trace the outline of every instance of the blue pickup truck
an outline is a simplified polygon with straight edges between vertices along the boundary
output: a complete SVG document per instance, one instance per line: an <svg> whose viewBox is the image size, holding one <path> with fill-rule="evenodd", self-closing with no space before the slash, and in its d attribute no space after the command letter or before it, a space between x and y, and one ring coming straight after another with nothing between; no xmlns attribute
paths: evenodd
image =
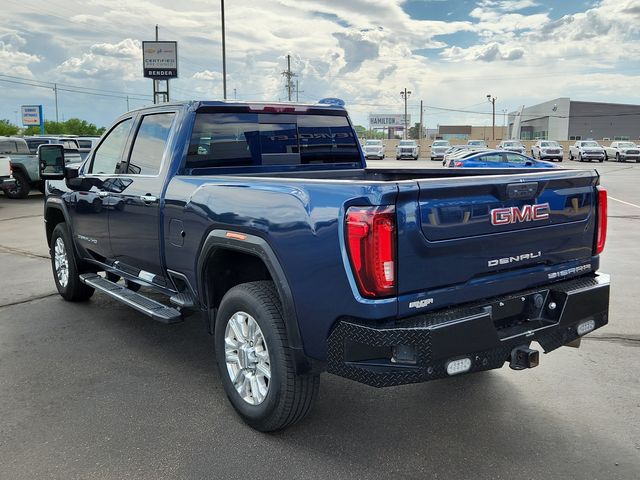
<svg viewBox="0 0 640 480"><path fill-rule="evenodd" d="M507 362L516 371L538 365L538 343L546 353L564 345L577 346L582 336L608 323L609 276L597 272L606 237L607 197L595 170L529 169L367 169L359 142L345 109L339 106L205 101L153 106L130 112L118 119L80 166L66 164L61 146L41 146L39 153L41 176L47 179L45 209L46 231L55 283L61 296L70 301L85 301L97 290L163 323L179 322L190 312L201 312L214 343L221 381L232 405L247 423L262 432L281 429L306 416L317 394L322 370L377 387L426 381L502 367Z"/></svg>

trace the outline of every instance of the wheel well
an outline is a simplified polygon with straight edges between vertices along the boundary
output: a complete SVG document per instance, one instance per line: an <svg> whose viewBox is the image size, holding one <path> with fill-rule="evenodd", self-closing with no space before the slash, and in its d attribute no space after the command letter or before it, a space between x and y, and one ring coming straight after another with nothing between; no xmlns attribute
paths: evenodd
<svg viewBox="0 0 640 480"><path fill-rule="evenodd" d="M50 247L51 243L51 239L53 231L57 224L66 222L62 211L56 208L48 208L45 215L45 221L47 242Z"/></svg>
<svg viewBox="0 0 640 480"><path fill-rule="evenodd" d="M226 292L235 286L247 282L263 280L273 280L271 274L262 259L254 255L223 248L219 248L211 254L207 260L204 271L204 287L209 308L217 308Z"/></svg>

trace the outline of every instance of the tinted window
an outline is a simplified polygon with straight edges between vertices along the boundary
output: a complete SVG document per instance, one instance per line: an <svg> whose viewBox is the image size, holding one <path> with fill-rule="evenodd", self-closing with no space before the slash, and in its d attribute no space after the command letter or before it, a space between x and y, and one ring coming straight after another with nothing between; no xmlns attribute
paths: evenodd
<svg viewBox="0 0 640 480"><path fill-rule="evenodd" d="M7 140L3 141L0 141L0 154L4 154L17 153L17 146L15 141L12 141Z"/></svg>
<svg viewBox="0 0 640 480"><path fill-rule="evenodd" d="M164 113L144 116L135 139L127 170L128 174L157 175L159 172L163 155L175 113Z"/></svg>
<svg viewBox="0 0 640 480"><path fill-rule="evenodd" d="M317 115L263 115L247 113L233 114L211 113L198 113L193 130L187 160L187 168L201 168L231 166L248 166L321 163L359 162L360 158L355 138L346 117Z"/></svg>
<svg viewBox="0 0 640 480"><path fill-rule="evenodd" d="M489 154L483 155L479 157L478 158L479 161L484 162L494 163L503 162L503 158L502 154L496 153L498 154Z"/></svg>
<svg viewBox="0 0 640 480"><path fill-rule="evenodd" d="M508 162L513 163L523 164L528 160L524 157L519 155L513 154L506 154L507 160Z"/></svg>
<svg viewBox="0 0 640 480"><path fill-rule="evenodd" d="M118 171L122 157L124 148L128 138L132 123L132 119L126 119L114 127L104 139L96 151L93 160L90 172L100 174L113 174Z"/></svg>
<svg viewBox="0 0 640 480"><path fill-rule="evenodd" d="M88 149L92 148L92 142L89 140L77 140L79 147L84 149Z"/></svg>

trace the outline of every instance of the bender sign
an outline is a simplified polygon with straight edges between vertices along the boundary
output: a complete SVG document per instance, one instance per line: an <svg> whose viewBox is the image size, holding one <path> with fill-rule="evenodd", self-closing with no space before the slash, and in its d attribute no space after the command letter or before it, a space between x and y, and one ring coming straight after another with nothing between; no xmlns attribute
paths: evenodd
<svg viewBox="0 0 640 480"><path fill-rule="evenodd" d="M166 80L178 77L177 62L177 42L173 41L142 41L143 53L143 65L144 77L151 78L158 80Z"/></svg>

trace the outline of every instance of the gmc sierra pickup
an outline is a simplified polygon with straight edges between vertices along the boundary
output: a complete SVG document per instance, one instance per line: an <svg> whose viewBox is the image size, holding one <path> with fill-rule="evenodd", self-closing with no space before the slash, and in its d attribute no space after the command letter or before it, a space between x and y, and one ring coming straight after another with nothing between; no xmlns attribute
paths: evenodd
<svg viewBox="0 0 640 480"><path fill-rule="evenodd" d="M546 353L565 345L577 346L581 337L608 322L609 278L597 272L606 237L607 197L595 170L461 169L369 169L345 109L334 105L268 104L208 101L158 105L130 112L117 120L81 165L65 165L62 147L54 145L39 147L41 175L47 180L45 209L46 231L55 283L60 295L68 301L86 301L97 290L167 325L181 320L189 312L202 312L209 332L213 334L221 381L231 404L247 423L263 432L281 429L306 416L318 391L322 370L377 387L419 382L502 367L506 362L517 371L539 363L538 343Z"/></svg>

